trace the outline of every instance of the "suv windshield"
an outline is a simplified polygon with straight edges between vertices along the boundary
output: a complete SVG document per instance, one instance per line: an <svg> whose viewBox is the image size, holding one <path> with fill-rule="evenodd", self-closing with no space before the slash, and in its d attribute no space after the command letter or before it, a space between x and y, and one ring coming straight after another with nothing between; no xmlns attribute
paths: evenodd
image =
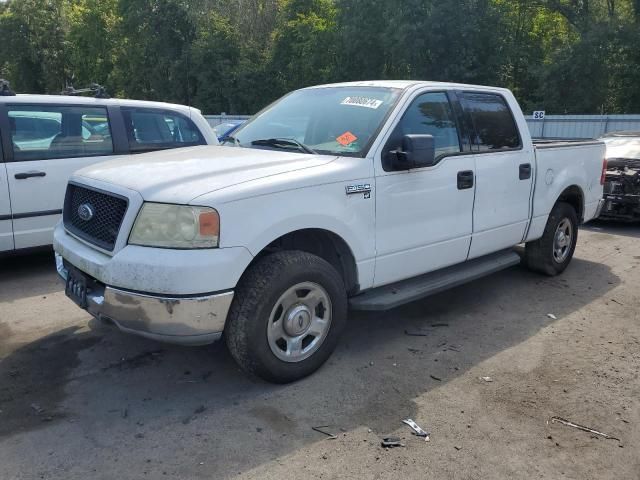
<svg viewBox="0 0 640 480"><path fill-rule="evenodd" d="M401 91L393 88L344 86L346 87L324 87L299 90L287 95L263 110L225 141L225 145L235 145L243 147L276 149L348 156L364 156L369 144L397 99Z"/></svg>

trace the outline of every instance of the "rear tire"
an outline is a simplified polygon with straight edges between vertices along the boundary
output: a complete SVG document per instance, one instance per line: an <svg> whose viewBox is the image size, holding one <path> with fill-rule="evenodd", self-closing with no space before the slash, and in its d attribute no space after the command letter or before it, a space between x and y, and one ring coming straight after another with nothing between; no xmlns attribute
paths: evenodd
<svg viewBox="0 0 640 480"><path fill-rule="evenodd" d="M563 202L558 202L551 211L542 238L526 244L525 253L525 263L529 269L551 276L558 275L564 271L570 263L574 253L578 236L578 220L576 211L570 204Z"/></svg>
<svg viewBox="0 0 640 480"><path fill-rule="evenodd" d="M347 312L347 298L344 283L338 272L326 261L314 255L299 251L276 252L259 260L244 274L236 290L225 328L226 344L231 354L243 370L274 383L288 383L304 377L314 372L328 359L335 347L346 322Z"/></svg>

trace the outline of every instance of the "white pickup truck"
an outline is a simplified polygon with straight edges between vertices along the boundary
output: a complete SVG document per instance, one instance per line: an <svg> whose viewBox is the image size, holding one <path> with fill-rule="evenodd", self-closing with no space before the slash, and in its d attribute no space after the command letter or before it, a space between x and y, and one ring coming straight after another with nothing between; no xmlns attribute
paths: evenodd
<svg viewBox="0 0 640 480"><path fill-rule="evenodd" d="M120 330L159 340L192 345L211 343L223 335L233 356L244 369L272 382L289 382L312 373L329 357L347 320L347 309L386 310L521 262L513 247L525 243L524 263L547 276L562 273L574 254L579 224L597 217L602 206L605 146L597 141L533 144L521 111L511 92L500 88L413 81L374 81L317 86L295 91L259 112L220 147L199 147L141 155L133 159L108 161L82 170L73 175L67 190L62 222L56 228L54 239L58 271L66 280L66 294L96 317L116 325Z"/></svg>

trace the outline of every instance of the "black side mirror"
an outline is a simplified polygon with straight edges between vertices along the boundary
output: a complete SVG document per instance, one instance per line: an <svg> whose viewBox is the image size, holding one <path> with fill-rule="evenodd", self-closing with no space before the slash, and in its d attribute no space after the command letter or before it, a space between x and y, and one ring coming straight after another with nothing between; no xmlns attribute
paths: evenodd
<svg viewBox="0 0 640 480"><path fill-rule="evenodd" d="M389 152L395 156L394 167L397 170L406 170L431 166L435 164L435 141L433 135L417 134L406 134L402 140L402 149Z"/></svg>

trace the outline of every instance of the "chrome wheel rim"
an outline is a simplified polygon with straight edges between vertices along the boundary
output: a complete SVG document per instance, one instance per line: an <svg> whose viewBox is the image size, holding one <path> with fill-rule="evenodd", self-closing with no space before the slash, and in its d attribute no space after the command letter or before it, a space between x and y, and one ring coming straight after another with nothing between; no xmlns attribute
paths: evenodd
<svg viewBox="0 0 640 480"><path fill-rule="evenodd" d="M568 257L572 247L573 241L573 227L569 219L565 218L559 223L554 236L553 253L553 258L556 263L563 263Z"/></svg>
<svg viewBox="0 0 640 480"><path fill-rule="evenodd" d="M302 282L291 287L281 295L271 312L267 329L267 335L269 346L273 354L279 359L286 362L299 362L308 358L318 350L327 336L331 325L331 302L328 294L322 286L311 282Z"/></svg>

